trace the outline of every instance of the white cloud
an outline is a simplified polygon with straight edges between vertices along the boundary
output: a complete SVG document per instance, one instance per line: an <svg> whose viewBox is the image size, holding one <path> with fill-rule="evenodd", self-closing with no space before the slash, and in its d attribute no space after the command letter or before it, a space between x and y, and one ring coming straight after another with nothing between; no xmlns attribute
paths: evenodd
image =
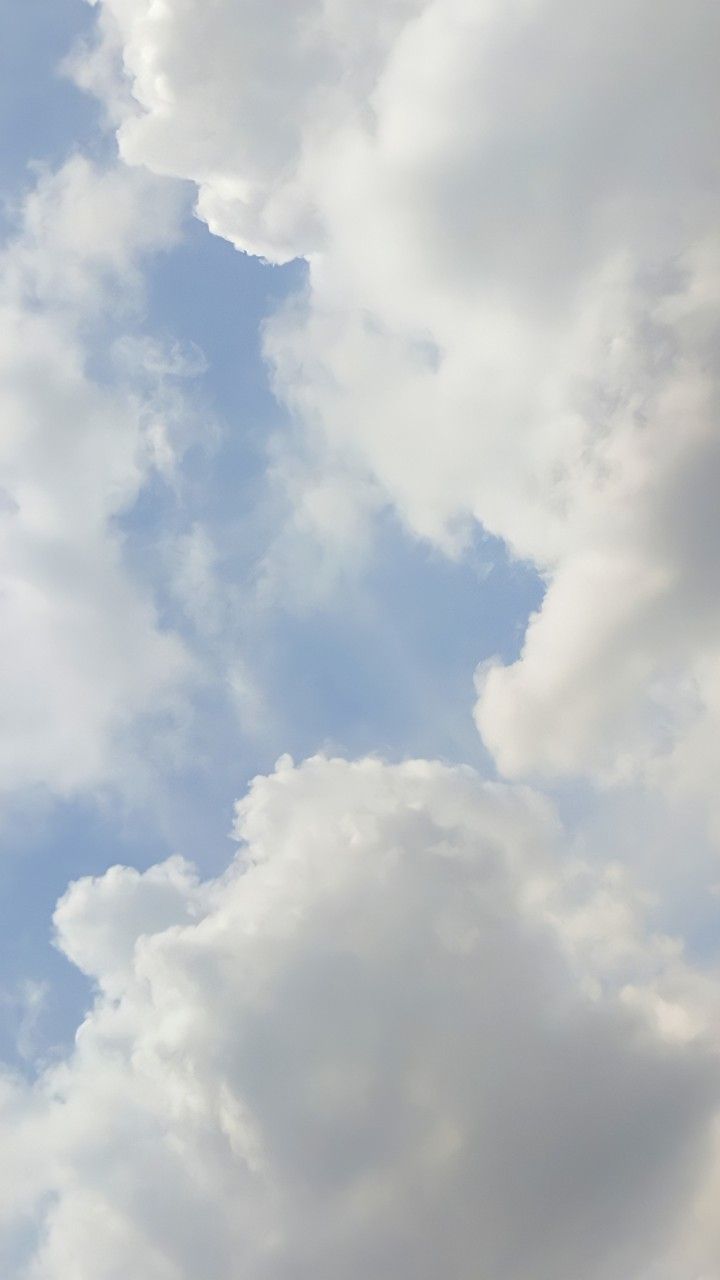
<svg viewBox="0 0 720 1280"><path fill-rule="evenodd" d="M196 182L200 217L239 248L279 262L306 255L309 287L270 322L265 339L277 391L305 428L304 475L284 457L276 468L296 497L296 530L337 534L340 556L363 533L363 511L391 501L412 533L460 555L476 520L542 573L549 587L518 664L479 671L478 725L506 774L587 772L602 781L633 776L713 792L720 709L717 591L717 262L716 153L718 8L707 0L683 4L473 0L311 0L291 5L101 0L98 46L77 58L77 76L108 99L126 161ZM481 785L471 773L420 762L399 766L319 760L258 780L239 810L240 859L220 881L203 884L176 859L143 875L122 868L71 888L56 913L60 944L99 988L73 1055L16 1098L7 1146L18 1162L12 1213L38 1208L40 1243L22 1279L174 1280L382 1275L537 1280L693 1280L718 1274L717 974L695 970L674 941L651 934L621 873L574 864L546 806L528 791ZM196 529L176 584L212 636L222 634L228 603L213 583L215 547ZM43 1134L43 1168L27 1168L32 1132Z"/></svg>
<svg viewBox="0 0 720 1280"><path fill-rule="evenodd" d="M145 0L112 0L99 6L99 40L94 50L83 49L74 60L74 73L81 83L103 97L119 121L121 150L128 162L146 164L157 172L190 178L200 186L200 212L212 228L241 247L279 262L310 250L323 235L313 192L297 169L298 156L321 122L353 113L371 87L378 60L408 14L421 8L421 0L375 0L365 7L345 0L285 0L271 13L257 0L241 0L241 4L158 6Z"/></svg>
<svg viewBox="0 0 720 1280"><path fill-rule="evenodd" d="M27 1088L7 1083L13 1101L3 1142L3 1172L12 1181L6 1215L29 1213L35 1196L40 1240L22 1275L37 1280L112 1280L131 1273L150 1280L363 1276L506 1276L510 1280L616 1280L621 1273L679 1280L719 1266L712 1214L702 1221L703 1197L711 1197L713 1118L718 1101L716 1049L709 1031L717 1010L718 984L691 972L676 944L645 934L640 910L618 872L595 872L559 858L560 836L548 806L530 792L479 783L473 772L420 761L398 766L317 758L296 769L284 759L273 776L257 779L238 811L239 859L220 880L204 884L177 858L142 874L121 868L71 887L55 915L61 946L101 987L72 1055Z"/></svg>
<svg viewBox="0 0 720 1280"><path fill-rule="evenodd" d="M140 718L164 717L174 712L178 687L190 668L179 638L161 628L149 591L133 580L123 562L123 541L116 521L133 503L157 460L153 434L163 396L137 360L112 363L112 318L129 322L138 303L143 254L171 246L177 238L181 206L174 186L119 166L101 167L75 156L56 173L42 173L19 213L19 228L2 252L0 375L0 474L2 542L0 562L0 791L41 784L63 794L115 780L123 766L121 739Z"/></svg>
<svg viewBox="0 0 720 1280"><path fill-rule="evenodd" d="M310 258L309 291L271 324L266 342L279 393L301 417L316 448L374 481L414 532L457 554L476 519L546 575L549 592L517 665L481 672L478 722L503 771L645 776L692 787L718 734L716 568L718 242L716 141L718 9L711 1L570 4L569 0L413 0L365 4L344 0L269 7L256 1L159 7L144 0L102 0L100 53L85 56L80 75L118 103L106 69L121 56L126 75L118 138L127 160L196 181L201 217L240 248L279 261L298 254ZM350 521L342 498L342 530Z"/></svg>

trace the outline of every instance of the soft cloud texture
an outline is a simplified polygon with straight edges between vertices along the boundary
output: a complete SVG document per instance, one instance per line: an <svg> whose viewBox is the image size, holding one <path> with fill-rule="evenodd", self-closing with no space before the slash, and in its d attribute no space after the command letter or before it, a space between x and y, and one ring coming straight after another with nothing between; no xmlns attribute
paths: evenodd
<svg viewBox="0 0 720 1280"><path fill-rule="evenodd" d="M571 4L566 0L409 0L405 3L203 4L158 7L142 0L102 0L99 45L79 61L79 76L112 103L126 159L197 182L199 215L240 248L278 262L302 254L310 260L309 290L270 325L266 341L278 393L301 418L315 451L343 461L393 503L412 532L456 554L475 519L544 575L549 591L516 665L479 671L477 721L503 772L648 778L709 793L717 764L720 627L716 608L717 480L718 169L716 148L718 11L712 1Z"/></svg>
<svg viewBox="0 0 720 1280"><path fill-rule="evenodd" d="M172 714L180 681L187 675L188 662L179 639L161 628L150 593L133 580L123 562L123 544L118 524L153 471L167 469L176 403L166 399L143 342L112 348L123 320L129 322L138 300L143 256L170 246L177 238L181 208L175 188L137 170L95 165L77 155L56 173L42 173L18 214L19 228L2 251L0 299L3 339L0 360L0 523L2 527L0 614L0 792L40 784L62 794L114 780L123 767L121 739L140 716L150 720Z"/></svg>
<svg viewBox="0 0 720 1280"><path fill-rule="evenodd" d="M7 1214L39 1214L40 1239L16 1274L36 1280L105 1280L130 1274L152 1280L365 1276L497 1276L515 1280L615 1280L622 1274L682 1280L719 1261L702 1198L712 1187L712 1121L718 1101L716 1048L710 1034L718 987L688 969L676 944L646 935L639 910L618 872L595 872L559 857L560 835L548 807L532 793L481 783L472 772L420 761L397 766L316 758L297 769L284 759L273 776L256 780L237 813L238 860L220 880L204 883L178 858L142 874L120 867L71 887L55 914L60 946L99 986L71 1058L47 1071L32 1090L7 1083L15 1095L3 1142Z"/></svg>
<svg viewBox="0 0 720 1280"><path fill-rule="evenodd" d="M720 709L717 551L717 71L720 13L714 4L543 0L308 0L270 5L260 0L98 0L96 41L74 55L75 77L106 102L126 168L75 161L38 181L4 257L5 368L0 516L7 537L0 786L43 783L65 794L117 774L129 726L175 712L189 659L130 570L118 526L152 475L177 484L172 405L160 393L167 378L202 370L203 358L121 330L146 256L174 242L178 177L195 183L200 218L239 249L278 262L307 259L307 287L267 323L264 343L276 392L301 425L302 447L270 452L271 479L290 494L296 515L255 571L261 594L274 607L305 535L334 542L344 565L379 508L390 505L413 536L459 557L478 523L541 574L548 590L515 664L487 663L477 672L479 729L505 775L588 773L597 783L636 778L713 797ZM219 879L204 879L180 856L141 872L126 866L72 884L55 910L56 944L95 987L73 1050L26 1081L4 1074L0 1089L5 1272L14 1280L359 1280L371 1273L400 1280L708 1280L718 1274L719 975L646 924L642 901L618 866L575 856L549 805L534 792L424 760L396 765L317 758L257 779L237 810L238 858ZM216 571L224 549L198 519L168 539L166 597L230 679L239 706L262 711L234 641L239 589Z"/></svg>

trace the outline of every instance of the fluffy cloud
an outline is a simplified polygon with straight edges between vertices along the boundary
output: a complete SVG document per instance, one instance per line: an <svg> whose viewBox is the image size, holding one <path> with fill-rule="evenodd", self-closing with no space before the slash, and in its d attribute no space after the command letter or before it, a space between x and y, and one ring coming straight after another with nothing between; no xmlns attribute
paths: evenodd
<svg viewBox="0 0 720 1280"><path fill-rule="evenodd" d="M283 0L271 15L259 1L158 6L149 0L111 0L100 5L98 42L74 58L74 74L83 85L102 95L118 122L122 154L131 163L142 163L158 172L193 179L200 188L199 209L211 228L246 250L280 262L308 252L324 240L324 232L314 193L300 169L299 158L325 130L324 121L345 117L360 108L372 87L376 69L407 15L422 9L421 0L374 0L363 7L348 0Z"/></svg>
<svg viewBox="0 0 720 1280"><path fill-rule="evenodd" d="M133 504L146 479L164 461L157 456L161 437L167 451L172 404L163 404L161 381L136 350L111 347L123 322L132 325L143 255L172 245L178 234L180 206L174 186L120 166L101 167L76 156L57 172L42 174L19 213L19 228L2 252L0 383L0 523L2 530L0 561L0 790L43 784L62 794L108 781L120 768L120 740L137 718L169 714L188 663L178 638L161 629L151 596L132 579L125 565L118 519Z"/></svg>
<svg viewBox="0 0 720 1280"><path fill-rule="evenodd" d="M715 221L718 9L708 1L569 4L569 0L311 0L270 6L257 0L100 0L97 42L75 58L77 78L105 98L128 164L196 182L200 216L239 248L277 262L307 257L307 288L268 324L265 344L278 394L301 420L315 468L276 458L276 473L296 494L297 522L352 545L370 511L389 501L413 534L459 555L478 521L546 577L548 592L514 667L486 664L478 674L478 724L503 771L643 776L688 785L712 770L720 699L718 669L715 328L720 281ZM576 862L548 806L529 790L481 783L469 769L316 759L256 780L237 812L238 858L221 878L205 882L179 857L141 873L125 867L72 885L55 912L58 945L96 988L73 1052L29 1083L2 1080L3 1197L12 1280L197 1280L393 1277L525 1280L693 1280L718 1274L718 975L690 964L679 943L652 932L620 870ZM116 383L89 374L82 337L160 234L132 209L172 195L137 168L101 174L77 162L41 185L7 258L11 406L3 511L14 569L7 635L17 630L6 723L33 726L5 773L66 789L103 775L122 721L171 697L184 658L125 569L112 519L132 501L151 466L173 475L166 437ZM187 538L177 588L219 645L225 608L212 589L213 547L197 528ZM47 670L45 705L33 723L38 669ZM72 210L104 209L80 230Z"/></svg>
<svg viewBox="0 0 720 1280"><path fill-rule="evenodd" d="M302 418L313 446L379 487L413 532L457 554L475 519L538 567L549 588L517 664L479 672L478 725L505 773L585 771L608 778L638 774L678 785L703 785L716 769L720 624L716 608L717 368L718 267L716 121L720 102L714 58L720 17L713 1L570 4L569 0L402 0L364 4L343 0L277 6L199 2L159 7L144 0L101 0L99 44L79 60L79 75L112 103L126 159L196 181L200 216L240 248L278 261L304 254L310 262L308 291L271 324L266 338L278 393Z"/></svg>
<svg viewBox="0 0 720 1280"><path fill-rule="evenodd" d="M55 915L61 947L99 986L72 1057L45 1072L34 1089L6 1082L12 1103L3 1138L6 1215L39 1223L39 1240L11 1274L34 1280L110 1280L131 1274L154 1280L362 1276L499 1276L514 1280L615 1280L620 1273L675 1280L718 1269L712 1214L712 1123L718 1101L717 1052L708 1030L717 1008L717 986L689 970L676 944L645 934L640 912L616 871L598 874L559 857L559 837L551 811L531 792L481 783L472 772L420 761L397 766L316 758L297 769L284 759L273 776L256 780L237 812L238 859L220 880L204 883L178 858L142 874L121 868L71 887Z"/></svg>

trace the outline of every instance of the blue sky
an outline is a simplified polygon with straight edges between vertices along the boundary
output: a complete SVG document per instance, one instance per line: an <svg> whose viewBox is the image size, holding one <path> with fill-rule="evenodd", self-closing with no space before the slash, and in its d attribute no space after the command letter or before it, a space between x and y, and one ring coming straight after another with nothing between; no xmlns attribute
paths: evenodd
<svg viewBox="0 0 720 1280"><path fill-rule="evenodd" d="M37 161L55 165L65 157L69 148L86 145L98 146L98 112L94 104L78 91L60 71L62 62L74 42L90 29L92 14L88 7L77 0L60 0L50 8L40 0L30 0L21 6L3 4L0 15L4 67L0 92L5 125L1 165L5 202L15 199L27 179L27 164Z"/></svg>

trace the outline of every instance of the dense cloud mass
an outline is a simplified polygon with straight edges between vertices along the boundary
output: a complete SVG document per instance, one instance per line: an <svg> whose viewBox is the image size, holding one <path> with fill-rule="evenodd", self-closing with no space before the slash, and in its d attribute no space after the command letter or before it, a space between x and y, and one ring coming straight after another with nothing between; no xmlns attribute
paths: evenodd
<svg viewBox="0 0 720 1280"><path fill-rule="evenodd" d="M178 638L160 629L153 602L125 569L117 520L132 505L149 474L162 467L171 447L172 413L151 370L148 374L143 343L112 348L124 310L132 310L143 258L177 239L180 207L175 189L140 171L95 165L76 155L56 173L42 173L21 210L18 230L2 250L0 300L3 339L0 357L0 527L3 539L0 554L0 792L40 784L64 794L104 782L119 772L119 738L139 716L167 715L188 662Z"/></svg>
<svg viewBox="0 0 720 1280"><path fill-rule="evenodd" d="M531 792L482 783L472 772L420 761L399 766L314 758L298 769L283 759L274 775L257 779L237 810L238 860L220 880L204 883L178 858L142 874L122 867L72 886L55 913L60 947L99 984L97 998L68 1060L48 1070L33 1090L18 1087L3 1140L4 1211L39 1223L39 1240L15 1273L33 1280L109 1280L131 1275L147 1280L390 1276L525 1280L616 1280L619 1275L685 1280L720 1262L703 1198L714 1186L710 1128L718 1102L717 1049L710 1033L718 989L688 968L677 945L644 932L640 910L616 872L595 872L562 856L558 829L548 806Z"/></svg>
<svg viewBox="0 0 720 1280"><path fill-rule="evenodd" d="M717 608L717 343L719 275L717 123L720 104L714 52L720 41L720 14L713 0L572 3L568 0L436 0L203 3L158 6L143 0L101 0L99 43L78 62L78 76L110 103L126 159L197 183L199 213L218 234L275 262L303 254L310 263L308 291L270 325L266 340L278 392L298 414L318 455L340 455L393 504L413 532L456 554L477 521L538 567L548 591L515 665L484 667L478 674L478 725L505 774L585 772L604 779L638 777L711 795L717 762L720 625Z"/></svg>

